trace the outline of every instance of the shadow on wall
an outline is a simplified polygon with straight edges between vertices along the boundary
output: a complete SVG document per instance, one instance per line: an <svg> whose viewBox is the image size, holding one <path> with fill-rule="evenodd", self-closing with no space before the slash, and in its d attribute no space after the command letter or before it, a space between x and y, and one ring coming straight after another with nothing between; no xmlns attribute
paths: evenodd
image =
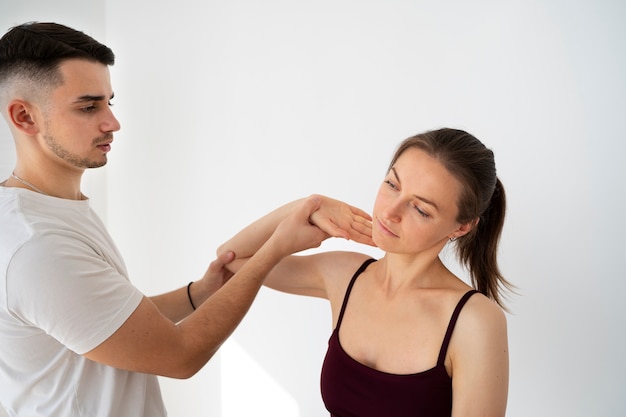
<svg viewBox="0 0 626 417"><path fill-rule="evenodd" d="M289 295L263 288L244 322L222 349L223 389L222 416L252 415L256 412L273 410L276 415L307 417L316 417L325 411L321 398L319 383L321 367L331 329L330 311L326 300ZM248 396L258 393L258 398L250 398L251 401L242 402L240 396L242 391ZM248 375L244 381L241 375ZM280 405L280 412L275 408Z"/></svg>

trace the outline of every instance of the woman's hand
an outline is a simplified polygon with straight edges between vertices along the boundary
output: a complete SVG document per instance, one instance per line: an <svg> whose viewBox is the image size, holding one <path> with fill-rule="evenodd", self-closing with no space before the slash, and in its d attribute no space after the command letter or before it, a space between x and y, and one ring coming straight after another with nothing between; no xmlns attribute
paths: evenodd
<svg viewBox="0 0 626 417"><path fill-rule="evenodd" d="M311 214L309 221L320 228L330 236L344 238L372 246L376 246L371 238L372 232L371 216L362 210L337 200L327 197L319 195L313 197L321 198L321 203L320 208Z"/></svg>

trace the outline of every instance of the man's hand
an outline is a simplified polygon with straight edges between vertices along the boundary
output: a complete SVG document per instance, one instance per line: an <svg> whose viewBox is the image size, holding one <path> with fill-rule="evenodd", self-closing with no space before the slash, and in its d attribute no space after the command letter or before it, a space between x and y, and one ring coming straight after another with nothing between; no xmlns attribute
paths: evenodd
<svg viewBox="0 0 626 417"><path fill-rule="evenodd" d="M376 246L371 238L372 232L371 216L362 210L337 200L332 199L328 197L316 195L316 197L321 199L320 208L311 214L309 221L317 226L329 235L335 237L339 237L351 240L372 246Z"/></svg>
<svg viewBox="0 0 626 417"><path fill-rule="evenodd" d="M268 241L277 249L279 253L285 256L312 248L319 247L324 240L331 236L330 235L309 221L310 217L315 211L319 209L321 202L320 196L311 196L299 203L292 213L281 221Z"/></svg>
<svg viewBox="0 0 626 417"><path fill-rule="evenodd" d="M224 285L234 274L225 267L236 258L233 251L228 251L218 256L209 266L202 279L192 285L201 287L203 289L199 293L205 296L204 297L198 305L212 295Z"/></svg>

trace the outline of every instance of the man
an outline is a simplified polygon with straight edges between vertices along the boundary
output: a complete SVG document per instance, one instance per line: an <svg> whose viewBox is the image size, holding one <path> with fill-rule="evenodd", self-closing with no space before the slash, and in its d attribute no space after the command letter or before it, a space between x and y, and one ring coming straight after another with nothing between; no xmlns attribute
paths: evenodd
<svg viewBox="0 0 626 417"><path fill-rule="evenodd" d="M81 178L85 169L105 166L114 134L121 127L109 107L113 94L108 70L115 60L111 50L83 33L55 23L28 23L13 28L0 39L0 107L16 144L17 163L13 172L0 187L0 402L13 415L44 416L166 416L156 375L187 379L203 367L243 318L269 271L286 255L318 245L330 235L367 241L367 213L327 198L313 197L292 204L288 215L265 244L234 277L223 267L234 258L230 252L213 261L202 279L163 295L148 298L130 284L122 256L81 190Z"/></svg>

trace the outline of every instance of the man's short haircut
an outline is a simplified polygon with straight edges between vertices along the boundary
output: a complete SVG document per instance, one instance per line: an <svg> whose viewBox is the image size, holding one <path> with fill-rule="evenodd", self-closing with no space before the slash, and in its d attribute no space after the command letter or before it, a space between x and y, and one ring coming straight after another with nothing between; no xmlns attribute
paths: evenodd
<svg viewBox="0 0 626 417"><path fill-rule="evenodd" d="M63 80L58 69L61 62L70 59L84 59L108 65L114 65L115 57L111 49L82 32L57 23L28 22L11 28L0 40L0 94L5 92L6 83L12 80L23 80L37 85L41 88L60 85Z"/></svg>

